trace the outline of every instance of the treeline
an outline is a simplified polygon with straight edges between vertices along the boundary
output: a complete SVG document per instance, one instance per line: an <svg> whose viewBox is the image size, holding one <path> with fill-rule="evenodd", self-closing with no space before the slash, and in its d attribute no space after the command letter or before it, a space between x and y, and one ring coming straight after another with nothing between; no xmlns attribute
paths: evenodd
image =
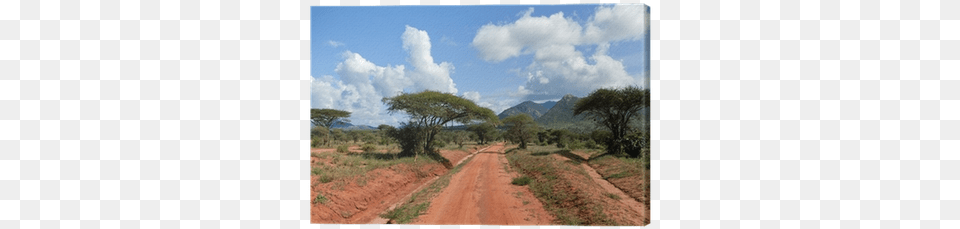
<svg viewBox="0 0 960 229"><path fill-rule="evenodd" d="M573 108L574 115L584 115L590 120L596 123L600 128L587 133L574 133L566 129L542 129L528 114L519 114L507 117L502 120L507 129L507 139L520 145L520 148L526 148L528 143L541 145L554 144L558 147L575 149L584 148L603 149L610 154L622 156L649 158L650 137L649 120L649 91L635 87L627 87L616 89L597 89L584 98L577 100Z"/></svg>
<svg viewBox="0 0 960 229"><path fill-rule="evenodd" d="M596 130L575 132L565 129L547 129L540 127L528 114L519 114L499 119L490 109L478 106L474 102L455 95L432 91L404 94L382 99L391 114L402 113L409 115L410 119L396 127L381 124L376 130L357 130L347 131L329 128L335 124L341 124L349 121L350 112L331 109L311 109L311 121L315 126L311 131L311 147L321 147L352 142L384 145L399 144L400 156L417 156L421 154L433 154L448 144L455 144L460 148L468 141L484 144L495 141L506 140L519 144L521 148L526 148L528 144L543 145L553 144L560 148L579 149L584 148L605 150L609 154L633 157L649 157L649 114L640 112L649 112L649 90L630 87L615 89L597 89L575 103L573 115L584 115L600 127ZM442 127L449 123L467 124L466 130L446 130Z"/></svg>

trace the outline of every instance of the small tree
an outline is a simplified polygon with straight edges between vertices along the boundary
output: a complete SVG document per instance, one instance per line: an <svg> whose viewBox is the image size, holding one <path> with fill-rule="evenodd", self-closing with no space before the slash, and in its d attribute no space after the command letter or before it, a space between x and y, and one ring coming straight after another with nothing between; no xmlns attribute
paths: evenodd
<svg viewBox="0 0 960 229"><path fill-rule="evenodd" d="M348 134L349 139L351 139L355 144L359 141L360 141L363 136L363 134L361 131L357 130L352 130L354 131L349 131Z"/></svg>
<svg viewBox="0 0 960 229"><path fill-rule="evenodd" d="M502 121L508 128L507 134L509 138L516 142L520 143L520 149L526 149L527 143L532 141L535 138L539 128L534 121L532 117L525 113L521 113L507 117Z"/></svg>
<svg viewBox="0 0 960 229"><path fill-rule="evenodd" d="M628 142L627 135L634 131L636 128L629 125L632 119L640 115L641 109L650 107L649 98L649 90L638 88L632 86L618 89L599 89L591 93L587 96L577 101L574 107L574 115L585 113L599 124L611 131L612 135L607 142L607 150L612 153L619 154L625 153L630 156L635 157L641 156L639 150L628 150L625 148ZM648 142L640 142L643 148L649 148Z"/></svg>
<svg viewBox="0 0 960 229"><path fill-rule="evenodd" d="M314 126L323 126L327 128L327 129L331 129L332 125L339 124L343 124L351 121L349 119L351 112L333 109L322 109L312 108L310 117L311 121Z"/></svg>
<svg viewBox="0 0 960 229"><path fill-rule="evenodd" d="M470 138L467 132L460 130L452 132L452 136L453 142L458 145L459 148L462 148L466 140Z"/></svg>
<svg viewBox="0 0 960 229"><path fill-rule="evenodd" d="M317 147L322 145L326 145L326 144L329 140L330 134L328 130L324 127L322 126L316 126L311 129L311 139L316 139L314 140L318 143L312 145L312 147Z"/></svg>
<svg viewBox="0 0 960 229"><path fill-rule="evenodd" d="M331 135L335 141L340 142L346 142L347 140L347 135L340 129L334 129L331 131Z"/></svg>
<svg viewBox="0 0 960 229"><path fill-rule="evenodd" d="M560 148L564 148L567 147L570 142L572 137L573 137L573 133L571 131L564 129L557 129L550 132L550 142L556 144L556 146Z"/></svg>
<svg viewBox="0 0 960 229"><path fill-rule="evenodd" d="M418 152L429 153L433 152L430 146L441 129L443 125L452 122L467 124L478 121L491 120L495 121L497 117L490 109L478 106L472 101L455 95L430 90L417 93L406 93L393 97L386 98L382 100L388 107L389 113L404 112L410 116L410 120L402 125L416 138L406 140L414 140L421 143L415 145L420 146L422 150L409 151L405 150L400 154L418 156Z"/></svg>
<svg viewBox="0 0 960 229"><path fill-rule="evenodd" d="M482 145L487 143L487 141L494 139L496 128L494 124L490 122L481 123L469 126L467 130L471 131L476 134L478 140L478 144Z"/></svg>

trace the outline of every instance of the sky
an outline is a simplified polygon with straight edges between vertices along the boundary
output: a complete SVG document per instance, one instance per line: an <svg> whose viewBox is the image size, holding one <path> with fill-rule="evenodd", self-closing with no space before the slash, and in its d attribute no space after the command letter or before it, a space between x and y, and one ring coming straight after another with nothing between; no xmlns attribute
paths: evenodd
<svg viewBox="0 0 960 229"><path fill-rule="evenodd" d="M376 126L380 124L396 125L408 118L401 114L389 114L381 100L398 94L432 90L455 94L471 100L499 114L503 110L527 100L538 102L558 100L568 93L582 98L595 89L631 86L643 87L643 79L649 75L648 56L649 27L643 17L649 13L645 5L489 5L485 6L317 6L311 8L311 108L329 108L350 111L352 124Z"/></svg>

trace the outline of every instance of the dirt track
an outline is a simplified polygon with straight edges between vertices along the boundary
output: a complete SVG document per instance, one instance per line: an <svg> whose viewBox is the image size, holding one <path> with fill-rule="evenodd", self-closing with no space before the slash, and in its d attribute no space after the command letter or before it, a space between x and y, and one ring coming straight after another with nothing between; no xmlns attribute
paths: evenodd
<svg viewBox="0 0 960 229"><path fill-rule="evenodd" d="M503 147L501 143L475 155L473 159L464 166L461 171L453 176L449 184L432 202L428 210L414 223L421 224L474 225L478 224L489 225L544 225L551 224L552 216L544 210L543 206L527 188L510 184L514 175L505 170L507 161L503 153Z"/></svg>

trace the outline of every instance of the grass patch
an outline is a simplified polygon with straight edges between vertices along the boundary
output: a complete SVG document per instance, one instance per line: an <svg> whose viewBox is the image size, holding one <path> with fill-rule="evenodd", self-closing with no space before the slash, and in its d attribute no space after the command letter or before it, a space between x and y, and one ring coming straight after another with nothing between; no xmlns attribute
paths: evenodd
<svg viewBox="0 0 960 229"><path fill-rule="evenodd" d="M349 153L349 146L347 145L339 145L336 149L337 152L342 153Z"/></svg>
<svg viewBox="0 0 960 229"><path fill-rule="evenodd" d="M314 200L313 203L315 204L319 203L322 204L327 202L328 200L324 195L323 197L322 193L318 193L318 194Z"/></svg>
<svg viewBox="0 0 960 229"><path fill-rule="evenodd" d="M523 177L518 177L513 179L511 183L511 184L521 186L528 185L532 180L531 178L526 176L521 176Z"/></svg>
<svg viewBox="0 0 960 229"><path fill-rule="evenodd" d="M614 174L613 174L606 176L603 177L603 179L620 178L628 177L629 176L633 176L629 174L630 173L626 171L618 173Z"/></svg>
<svg viewBox="0 0 960 229"><path fill-rule="evenodd" d="M419 204L413 205L405 204L390 211L380 216L381 217L394 220L396 223L403 224L409 223L411 220L415 219L424 211L429 207L430 202L424 202Z"/></svg>
<svg viewBox="0 0 960 229"><path fill-rule="evenodd" d="M643 170L645 162L637 158L627 158L610 155L604 155L590 160L590 164L611 165L598 173L607 174L602 177L605 179L631 177L641 177L644 172Z"/></svg>
<svg viewBox="0 0 960 229"><path fill-rule="evenodd" d="M362 151L368 153L374 152L377 151L377 147L375 145L371 144L364 144L361 148Z"/></svg>
<svg viewBox="0 0 960 229"><path fill-rule="evenodd" d="M606 196L612 199L619 200L621 199L620 196L612 193L605 193Z"/></svg>
<svg viewBox="0 0 960 229"><path fill-rule="evenodd" d="M395 153L371 153L349 154L342 154L329 152L317 153L317 158L330 158L330 165L323 163L316 163L312 165L311 174L319 177L319 182L324 183L356 177L358 184L364 184L366 177L362 177L368 172L380 168L386 168L401 164L407 164L416 172L425 165L438 162L427 157L421 158L415 162L413 157L397 157Z"/></svg>
<svg viewBox="0 0 960 229"><path fill-rule="evenodd" d="M401 224L405 224L415 219L425 212L430 207L430 199L437 194L444 188L448 186L452 176L462 170L462 167L474 158L471 157L453 168L447 173L441 176L431 184L413 194L407 202L396 208L381 215L380 217L392 220L397 223Z"/></svg>
<svg viewBox="0 0 960 229"><path fill-rule="evenodd" d="M518 150L511 154L507 154L507 158L511 166L525 176L531 178L528 187L543 204L545 208L555 216L556 223L562 225L611 225L616 224L602 212L602 205L592 201L583 193L573 193L566 191L575 187L573 181L560 177L562 173L579 173L584 169L574 163L564 163L554 157L547 157L541 156L559 152L561 150L553 146L533 146L526 150Z"/></svg>

